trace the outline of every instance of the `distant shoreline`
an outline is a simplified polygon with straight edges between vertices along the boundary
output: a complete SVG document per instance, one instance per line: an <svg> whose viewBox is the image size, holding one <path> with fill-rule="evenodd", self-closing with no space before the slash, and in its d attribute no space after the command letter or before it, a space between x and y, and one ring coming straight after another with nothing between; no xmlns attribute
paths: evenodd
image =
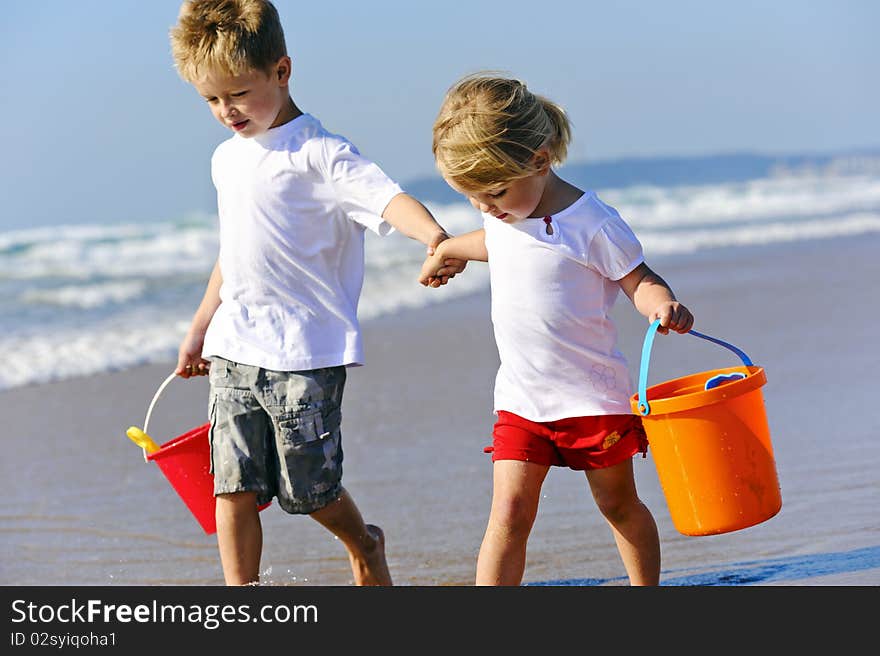
<svg viewBox="0 0 880 656"><path fill-rule="evenodd" d="M813 171L843 174L867 173L880 175L880 146L848 149L826 153L764 154L753 152L692 155L637 156L605 159L586 162L571 162L560 167L559 174L574 184L594 189L618 188L643 184L663 186L711 184L743 181L786 174L796 174ZM438 175L417 177L403 183L403 187L410 193L424 201L439 203L460 202L461 198Z"/></svg>

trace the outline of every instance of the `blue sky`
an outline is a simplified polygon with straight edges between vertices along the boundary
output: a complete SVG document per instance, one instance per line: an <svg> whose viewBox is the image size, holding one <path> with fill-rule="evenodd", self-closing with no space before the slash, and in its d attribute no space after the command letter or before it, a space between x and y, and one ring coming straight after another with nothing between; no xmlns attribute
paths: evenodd
<svg viewBox="0 0 880 656"><path fill-rule="evenodd" d="M346 135L399 182L434 174L429 131L445 89L462 74L481 69L503 70L566 106L575 127L570 162L594 161L630 156L683 155L725 152L800 153L880 146L880 46L875 31L880 22L880 3L868 0L683 1L480 1L439 3L410 0L345 0L318 2L277 0L294 66L292 94L301 108L319 117L328 129ZM178 0L4 0L0 40L0 98L2 105L0 176L0 230L36 225L170 220L191 211L213 212L215 202L207 165L213 147L227 136L197 94L177 77L170 58L167 34L177 15Z"/></svg>

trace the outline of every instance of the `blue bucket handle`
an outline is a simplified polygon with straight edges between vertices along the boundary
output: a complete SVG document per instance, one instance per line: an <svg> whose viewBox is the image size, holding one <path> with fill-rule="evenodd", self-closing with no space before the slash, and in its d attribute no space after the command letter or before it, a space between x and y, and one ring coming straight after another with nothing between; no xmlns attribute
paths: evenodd
<svg viewBox="0 0 880 656"><path fill-rule="evenodd" d="M642 349L638 388L638 408L641 415L646 417L650 412L650 405L647 400L647 389L648 371L653 342L661 321L657 319L651 323L646 334ZM745 366L748 367L754 365L747 354L735 346L720 339L703 334L690 329L687 333L727 348L739 356Z"/></svg>

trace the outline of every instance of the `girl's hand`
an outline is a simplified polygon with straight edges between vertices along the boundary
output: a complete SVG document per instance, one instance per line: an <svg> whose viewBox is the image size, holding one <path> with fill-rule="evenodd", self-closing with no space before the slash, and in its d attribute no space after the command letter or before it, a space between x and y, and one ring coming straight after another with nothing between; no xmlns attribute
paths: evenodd
<svg viewBox="0 0 880 656"><path fill-rule="evenodd" d="M670 329L682 334L687 332L692 328L694 321L694 317L687 307L677 301L665 301L658 306L648 318L651 323L655 320L660 319L660 325L657 331L662 334L668 334Z"/></svg>
<svg viewBox="0 0 880 656"><path fill-rule="evenodd" d="M436 253L427 257L422 266L418 280L421 285L435 288L447 283L447 281L442 274L447 269L444 259L440 255Z"/></svg>

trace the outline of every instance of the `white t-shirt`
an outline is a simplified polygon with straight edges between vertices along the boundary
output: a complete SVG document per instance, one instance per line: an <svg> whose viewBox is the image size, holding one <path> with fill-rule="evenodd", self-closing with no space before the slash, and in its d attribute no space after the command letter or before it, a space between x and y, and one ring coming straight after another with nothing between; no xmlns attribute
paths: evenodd
<svg viewBox="0 0 880 656"><path fill-rule="evenodd" d="M601 202L593 192L587 192L568 208L552 216L553 235L547 235L545 222L538 217L507 224L490 215L483 214L491 285L491 313L501 364L495 380L494 411L505 410L538 423L565 418L609 414L633 414L629 402L631 383L626 361L617 348L617 328L608 314L620 290L617 281L643 261L642 245L615 209Z"/></svg>
<svg viewBox="0 0 880 656"><path fill-rule="evenodd" d="M289 122L250 139L236 135L217 146L212 159L212 179L217 190L220 237L221 303L211 321L204 342L203 357L219 356L233 361L279 371L306 370L330 366L362 364L364 357L357 312L364 274L364 232L366 227L383 236L394 229L380 217L391 199L402 191L376 164L362 157L354 146L343 137L327 132L316 118L306 113Z"/></svg>

